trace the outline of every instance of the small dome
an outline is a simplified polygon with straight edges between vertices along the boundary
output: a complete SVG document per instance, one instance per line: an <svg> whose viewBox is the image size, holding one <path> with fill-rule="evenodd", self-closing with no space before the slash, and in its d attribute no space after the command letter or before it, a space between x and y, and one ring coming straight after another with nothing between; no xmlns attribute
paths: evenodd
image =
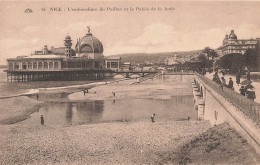
<svg viewBox="0 0 260 165"><path fill-rule="evenodd" d="M101 42L89 32L88 34L87 34L79 40L80 47L78 51L81 53L103 53L103 46Z"/></svg>
<svg viewBox="0 0 260 165"><path fill-rule="evenodd" d="M226 34L224 39L223 42L227 41L228 39L228 35Z"/></svg>
<svg viewBox="0 0 260 165"><path fill-rule="evenodd" d="M234 30L231 30L231 32L229 36L229 39L233 39L237 40L237 37L235 33L234 34Z"/></svg>
<svg viewBox="0 0 260 165"><path fill-rule="evenodd" d="M71 38L68 34L65 38L65 40L71 40Z"/></svg>

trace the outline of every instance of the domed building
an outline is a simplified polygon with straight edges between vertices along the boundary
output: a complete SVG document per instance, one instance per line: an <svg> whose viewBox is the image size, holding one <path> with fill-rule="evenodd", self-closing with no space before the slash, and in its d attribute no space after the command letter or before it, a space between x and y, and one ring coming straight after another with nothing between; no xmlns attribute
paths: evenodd
<svg viewBox="0 0 260 165"><path fill-rule="evenodd" d="M89 31L85 36L78 40L76 46L75 45L76 53L77 53L81 56L82 55L90 55L97 54L102 55L103 53L103 47L102 42L101 42L95 37Z"/></svg>
<svg viewBox="0 0 260 165"><path fill-rule="evenodd" d="M237 37L237 36L234 31L235 30L231 30L230 34L229 35L225 35L222 46L218 49L221 51L222 55L225 55L233 53L237 53L244 54L247 49L249 48L253 49L256 48L257 45L260 45L260 40L259 38L255 39L242 39L238 40Z"/></svg>
<svg viewBox="0 0 260 165"><path fill-rule="evenodd" d="M94 68L100 68L100 69L104 68L104 59L103 50L103 46L102 42L95 37L90 33L90 30L88 26L88 33L84 36L83 37L78 39L75 47L76 53L78 57L86 58L95 60L94 64Z"/></svg>
<svg viewBox="0 0 260 165"><path fill-rule="evenodd" d="M105 75L100 71L105 69L105 59L103 53L103 46L101 41L100 41L90 33L90 30L88 26L88 33L81 38L77 39L75 50L71 48L72 46L72 41L71 36L67 35L64 40L64 47L54 48L48 49L46 44L43 49L44 50L36 51L30 56L19 56L21 57L7 59L8 63L8 68L7 72L10 77L11 81L16 80L28 81L51 80L79 80L103 78L101 77Z"/></svg>

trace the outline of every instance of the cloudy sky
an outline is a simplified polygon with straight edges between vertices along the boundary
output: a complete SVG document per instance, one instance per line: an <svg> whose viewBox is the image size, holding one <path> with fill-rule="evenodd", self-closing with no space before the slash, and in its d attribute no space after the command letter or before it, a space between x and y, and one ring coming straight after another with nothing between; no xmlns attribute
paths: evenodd
<svg viewBox="0 0 260 165"><path fill-rule="evenodd" d="M260 11L260 2L168 2L147 2L149 1L140 2L136 1L132 2L95 2L0 2L0 30L0 65L6 63L6 59L22 55L29 55L36 50L41 50L44 45L59 47L63 46L65 36L69 34L73 41L73 49L75 46L75 41L87 33L87 26L91 26L91 33L103 42L104 50L104 55L108 55L126 53L140 53L181 51L203 49L206 45L216 49L221 45L225 34L229 34L233 28L239 39L255 38L260 37L260 23L259 19ZM68 8L95 8L99 10L102 7L106 11L68 11ZM51 7L61 8L63 11L50 11ZM136 10L136 7L141 8L148 8L150 11L142 11ZM23 13L26 8L32 9L34 13ZM114 7L123 11L112 11ZM175 10L165 10L165 7L170 8ZM130 7L135 10L130 12ZM155 11L150 10L155 7ZM158 11L159 6L162 10ZM41 10L45 7L45 11ZM106 10L110 7L110 11Z"/></svg>

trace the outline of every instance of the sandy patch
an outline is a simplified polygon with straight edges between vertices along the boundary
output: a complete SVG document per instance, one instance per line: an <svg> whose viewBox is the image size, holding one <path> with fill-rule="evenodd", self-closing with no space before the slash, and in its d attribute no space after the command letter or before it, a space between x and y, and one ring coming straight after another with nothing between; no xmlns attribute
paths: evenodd
<svg viewBox="0 0 260 165"><path fill-rule="evenodd" d="M155 164L160 158L159 153L172 151L186 143L196 135L205 131L212 126L207 121L183 121L161 122L152 123L149 121L141 121L139 122L128 122L106 123L87 125L82 125L66 127L52 126L31 126L27 127L20 125L7 126L5 125L0 126L0 162L7 164L144 164Z"/></svg>
<svg viewBox="0 0 260 165"><path fill-rule="evenodd" d="M5 99L0 99L0 106L1 104L0 113L0 124L11 124L27 119L33 112L37 111L40 106L41 106L42 102L32 99L29 98L25 96L20 96L22 97L17 97Z"/></svg>
<svg viewBox="0 0 260 165"><path fill-rule="evenodd" d="M212 128L211 128L198 136L194 137L191 141L180 148L177 152L173 153L168 153L163 156L164 163L167 164L179 164L177 163L183 164L187 163L198 164L256 164L260 163L260 157L256 152L247 142L247 141L226 123L224 123Z"/></svg>
<svg viewBox="0 0 260 165"><path fill-rule="evenodd" d="M98 100L129 99L135 98L136 99L140 98L145 99L143 98L152 99L169 99L172 97L170 96L175 96L192 95L192 90L191 85L192 84L179 81L171 82L173 83L162 84L155 80L149 80L145 82L139 84L135 84L135 82L139 82L139 80L133 79L131 80L123 81L116 83L109 84L96 87L93 88L89 90L89 93L84 94L83 92L79 92L71 94L68 98L71 100ZM115 95L114 97L113 93L114 91Z"/></svg>

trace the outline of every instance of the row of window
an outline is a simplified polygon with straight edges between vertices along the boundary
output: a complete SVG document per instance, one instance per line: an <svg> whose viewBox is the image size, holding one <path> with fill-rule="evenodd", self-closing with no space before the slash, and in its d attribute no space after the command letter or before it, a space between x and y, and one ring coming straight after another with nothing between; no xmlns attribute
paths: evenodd
<svg viewBox="0 0 260 165"><path fill-rule="evenodd" d="M107 62L107 68L119 68L119 62Z"/></svg>
<svg viewBox="0 0 260 165"><path fill-rule="evenodd" d="M38 62L38 65L37 62L31 62L27 63L23 62L22 65L22 69L58 69L58 62ZM17 62L15 63L9 63L9 69L13 69L14 68L15 70L19 69L19 63Z"/></svg>

